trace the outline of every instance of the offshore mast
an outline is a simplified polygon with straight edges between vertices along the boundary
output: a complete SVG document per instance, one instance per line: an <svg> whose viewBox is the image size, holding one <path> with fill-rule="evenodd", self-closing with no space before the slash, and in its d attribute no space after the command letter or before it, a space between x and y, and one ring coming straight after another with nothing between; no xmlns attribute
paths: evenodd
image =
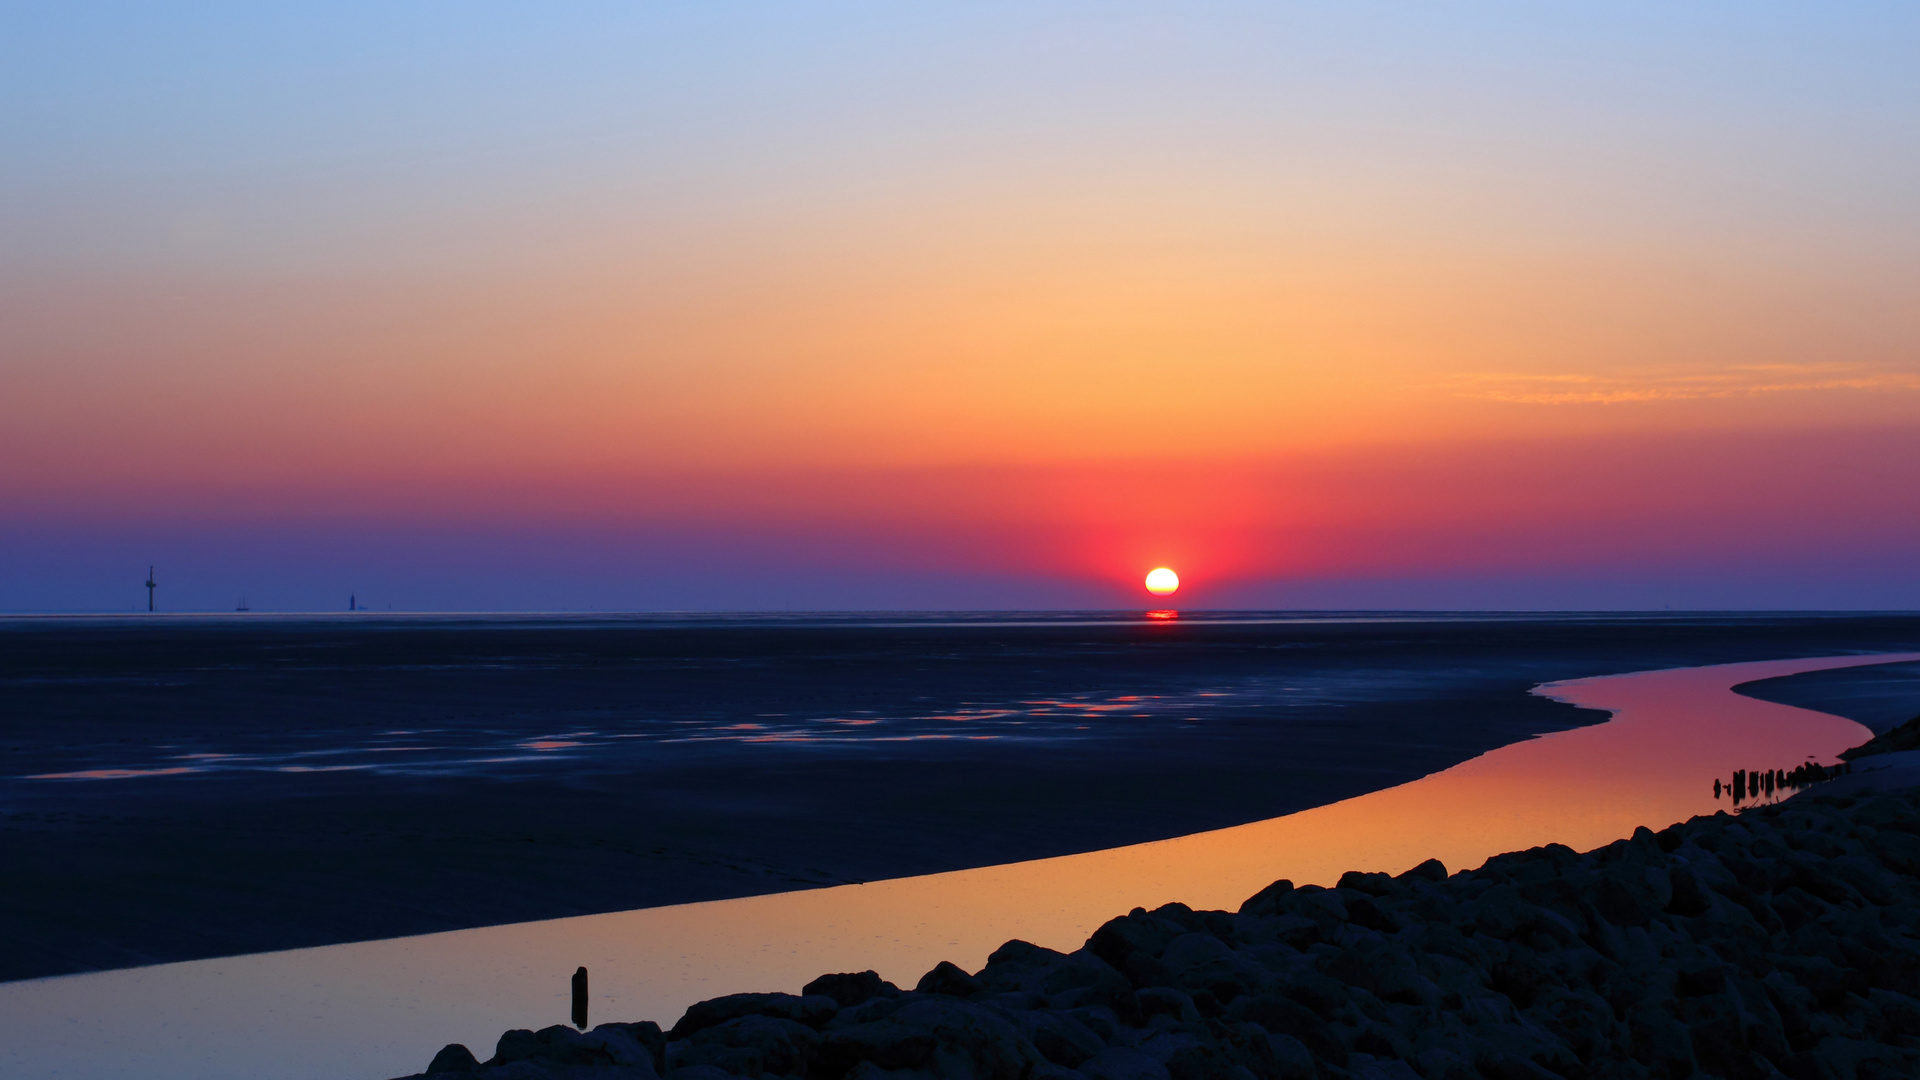
<svg viewBox="0 0 1920 1080"><path fill-rule="evenodd" d="M154 577L153 567L150 565L148 577L144 584L149 593L149 612L154 612L154 591L156 587L156 583Z"/></svg>

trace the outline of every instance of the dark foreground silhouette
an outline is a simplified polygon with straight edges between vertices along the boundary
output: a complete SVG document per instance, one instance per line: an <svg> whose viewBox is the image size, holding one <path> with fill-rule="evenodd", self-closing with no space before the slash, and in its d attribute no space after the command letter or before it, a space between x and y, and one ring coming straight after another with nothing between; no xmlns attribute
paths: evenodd
<svg viewBox="0 0 1920 1080"><path fill-rule="evenodd" d="M1882 754L1903 752L1920 749L1920 716L1916 716L1896 728L1880 733L1866 743L1843 752L1840 757L1849 762Z"/></svg>
<svg viewBox="0 0 1920 1080"><path fill-rule="evenodd" d="M1432 860L1399 876L1350 872L1332 889L1276 882L1231 913L1169 905L1112 919L1071 955L1009 941L975 974L944 962L905 992L869 973L822 976L796 994L740 994L697 1003L666 1033L650 1022L508 1031L484 1065L462 1046L447 1046L424 1074L508 1078L792 1078L796 1080L1236 1080L1695 1077L1869 1080L1920 1075L1920 790L1854 799L1809 793L1787 803L1704 817L1581 854L1557 845L1497 856L1475 871L1452 874Z"/></svg>

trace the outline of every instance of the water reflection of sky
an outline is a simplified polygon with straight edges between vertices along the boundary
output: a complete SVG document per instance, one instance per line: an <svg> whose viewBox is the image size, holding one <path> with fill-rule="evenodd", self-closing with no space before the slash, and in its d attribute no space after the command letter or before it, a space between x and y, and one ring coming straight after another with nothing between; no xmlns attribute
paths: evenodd
<svg viewBox="0 0 1920 1080"><path fill-rule="evenodd" d="M337 731L330 734L350 738L346 745L312 746L330 735L324 730L291 731L276 739L253 729L240 738L247 746L187 749L181 746L117 747L112 761L75 762L76 767L21 775L17 779L45 781L115 780L242 773L302 774L357 771L391 775L474 774L585 763L615 764L652 746L806 746L849 749L954 740L1058 743L1121 737L1174 724L1254 719L1293 707L1322 704L1346 696L1336 681L1317 685L1254 679L1240 685L1161 694L1065 695L1006 702L928 703L918 710L846 710L833 714L757 713L747 717L717 709L713 715L663 717L610 713L602 726L561 731L503 726L500 717L489 717L486 726L400 729L379 733Z"/></svg>

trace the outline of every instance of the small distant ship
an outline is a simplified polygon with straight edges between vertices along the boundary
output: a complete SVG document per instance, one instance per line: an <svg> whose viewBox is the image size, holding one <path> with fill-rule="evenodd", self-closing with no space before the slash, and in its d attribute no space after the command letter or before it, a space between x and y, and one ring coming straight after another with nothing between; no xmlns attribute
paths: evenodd
<svg viewBox="0 0 1920 1080"><path fill-rule="evenodd" d="M251 611L246 599L244 597L240 599L235 612L246 612Z"/></svg>

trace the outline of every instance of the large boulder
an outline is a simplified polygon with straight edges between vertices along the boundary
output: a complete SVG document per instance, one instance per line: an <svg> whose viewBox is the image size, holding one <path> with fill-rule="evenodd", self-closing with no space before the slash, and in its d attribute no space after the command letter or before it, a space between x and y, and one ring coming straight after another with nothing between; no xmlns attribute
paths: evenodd
<svg viewBox="0 0 1920 1080"><path fill-rule="evenodd" d="M949 961L943 960L921 978L915 988L917 993L941 995L955 997L969 997L985 990L984 985L977 979Z"/></svg>
<svg viewBox="0 0 1920 1080"><path fill-rule="evenodd" d="M876 997L897 998L901 991L895 985L880 978L876 972L870 970L857 973L824 974L802 988L802 996L824 996L832 999L842 1008L854 1006Z"/></svg>
<svg viewBox="0 0 1920 1080"><path fill-rule="evenodd" d="M1101 1005L1123 1014L1129 1011L1132 986L1128 979L1088 948L1066 954L1016 940L1007 942L989 956L987 965L974 977L983 989L1000 993L1015 992L1030 993L1046 999L1048 1009L1068 1009Z"/></svg>
<svg viewBox="0 0 1920 1080"><path fill-rule="evenodd" d="M833 1018L840 1009L840 1004L831 997L823 995L798 996L780 993L741 993L703 1001L692 1006L666 1035L669 1040L684 1039L702 1030L742 1016L759 1015L794 1021L817 1029Z"/></svg>
<svg viewBox="0 0 1920 1080"><path fill-rule="evenodd" d="M705 1064L739 1076L758 1077L764 1075L803 1076L807 1073L823 1037L811 1027L795 1021L762 1014L748 1014L700 1030L687 1039L669 1046L669 1060L674 1069Z"/></svg>
<svg viewBox="0 0 1920 1080"><path fill-rule="evenodd" d="M1037 1049L1013 1025L990 1010L961 1001L930 999L912 1003L891 1017L893 1023L927 1032L935 1042L928 1064L942 1080L1023 1080L1043 1059Z"/></svg>
<svg viewBox="0 0 1920 1080"><path fill-rule="evenodd" d="M479 1067L478 1060L464 1044L447 1044L433 1059L425 1071L427 1076L464 1074L475 1072Z"/></svg>
<svg viewBox="0 0 1920 1080"><path fill-rule="evenodd" d="M1048 1010L1019 1010L1011 1013L1008 1018L1043 1057L1055 1064L1072 1070L1108 1049L1106 1040L1073 1014Z"/></svg>
<svg viewBox="0 0 1920 1080"><path fill-rule="evenodd" d="M1172 984L1193 991L1206 990L1217 1000L1226 1003L1241 995L1262 989L1272 977L1252 961L1238 954L1217 936L1210 933L1187 933L1167 944L1158 960L1173 979Z"/></svg>
<svg viewBox="0 0 1920 1080"><path fill-rule="evenodd" d="M935 1035L910 1024L899 1023L889 1019L828 1029L817 1048L812 1076L825 1080L845 1076L863 1063L888 1071L919 1068L929 1062L937 1043Z"/></svg>
<svg viewBox="0 0 1920 1080"><path fill-rule="evenodd" d="M629 1076L656 1076L654 1052L620 1024L602 1025L584 1033L564 1025L556 1025L536 1031L517 1029L504 1033L498 1042L494 1056L486 1064L487 1072L525 1061L545 1068L563 1067L617 1068Z"/></svg>
<svg viewBox="0 0 1920 1080"><path fill-rule="evenodd" d="M1126 976L1134 987L1169 985L1172 973L1159 962L1160 955L1171 942L1192 931L1180 922L1137 908L1126 916L1110 920L1097 929L1084 946L1087 951Z"/></svg>

